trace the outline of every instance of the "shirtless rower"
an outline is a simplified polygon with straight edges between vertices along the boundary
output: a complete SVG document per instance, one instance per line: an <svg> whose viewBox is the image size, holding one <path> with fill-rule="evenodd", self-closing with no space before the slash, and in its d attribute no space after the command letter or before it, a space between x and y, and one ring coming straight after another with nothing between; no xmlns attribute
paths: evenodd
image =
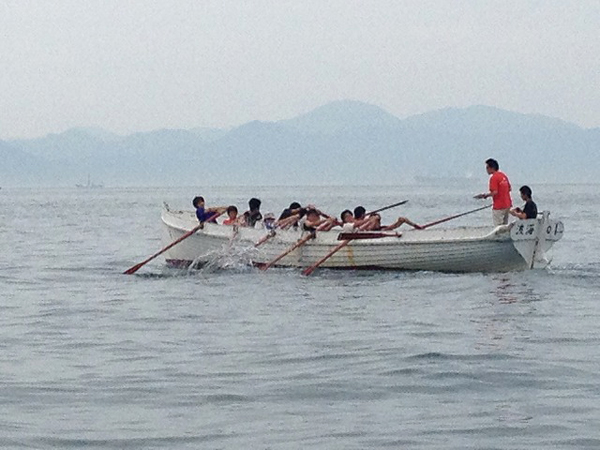
<svg viewBox="0 0 600 450"><path fill-rule="evenodd" d="M372 231L388 231L396 229L405 223L416 229L422 229L422 227L405 217L400 217L392 224L385 226L381 226L381 218L379 214L367 215L364 207L358 206L354 211L354 226L363 230Z"/></svg>
<svg viewBox="0 0 600 450"><path fill-rule="evenodd" d="M331 217L326 217L320 218L325 215L321 212L313 207L306 212L306 216L303 223L303 229L306 231L328 231L336 225L340 224L335 218Z"/></svg>

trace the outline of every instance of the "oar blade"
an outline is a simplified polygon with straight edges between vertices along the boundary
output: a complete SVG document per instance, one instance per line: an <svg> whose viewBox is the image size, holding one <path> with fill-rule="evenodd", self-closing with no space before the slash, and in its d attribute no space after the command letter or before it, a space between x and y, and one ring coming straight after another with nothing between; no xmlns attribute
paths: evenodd
<svg viewBox="0 0 600 450"><path fill-rule="evenodd" d="M195 227L191 230L180 237L150 257L126 270L123 274L129 275L136 272L143 266L163 253L176 245L180 242L191 236L203 227L203 223L201 223ZM217 214L214 218L218 217L221 214Z"/></svg>
<svg viewBox="0 0 600 450"><path fill-rule="evenodd" d="M133 274L139 270L145 263L139 263L124 271L123 274L125 274L129 275Z"/></svg>
<svg viewBox="0 0 600 450"><path fill-rule="evenodd" d="M311 266L303 270L302 273L303 275L308 276L312 274L316 268Z"/></svg>

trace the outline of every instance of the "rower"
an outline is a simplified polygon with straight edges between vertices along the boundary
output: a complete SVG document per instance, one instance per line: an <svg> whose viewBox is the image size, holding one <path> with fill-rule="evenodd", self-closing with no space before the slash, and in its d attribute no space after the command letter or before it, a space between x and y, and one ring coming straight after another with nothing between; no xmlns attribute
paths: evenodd
<svg viewBox="0 0 600 450"><path fill-rule="evenodd" d="M282 229L287 229L292 226L297 229L299 220L305 216L307 210L301 207L290 211L291 214L281 218L284 214L286 210L284 212L276 222L276 227Z"/></svg>
<svg viewBox="0 0 600 450"><path fill-rule="evenodd" d="M363 230L377 230L381 229L381 218L378 214L374 214L369 216L366 215L366 209L362 206L357 206L354 210L354 226Z"/></svg>
<svg viewBox="0 0 600 450"><path fill-rule="evenodd" d="M354 209L354 226L363 230L372 231L376 231L380 230L387 231L393 230L405 223L416 229L422 229L422 227L405 217L400 217L392 224L385 226L381 226L381 218L379 214L367 215L364 207L360 206Z"/></svg>
<svg viewBox="0 0 600 450"><path fill-rule="evenodd" d="M289 217L297 213L301 210L302 207L301 207L300 203L296 202L292 202L289 207L283 210L278 219L280 221Z"/></svg>
<svg viewBox="0 0 600 450"><path fill-rule="evenodd" d="M265 229L269 230L273 230L275 226L275 218L274 214L269 212L265 214L263 221L263 225Z"/></svg>
<svg viewBox="0 0 600 450"><path fill-rule="evenodd" d="M260 212L261 201L256 198L251 198L249 201L249 210L245 212L242 216L243 220L243 225L249 227L255 227L256 223L262 219L262 215Z"/></svg>
<svg viewBox="0 0 600 450"><path fill-rule="evenodd" d="M343 211L342 212L340 216L341 218L341 223L342 231L348 233L353 232L356 228L354 220L353 213L349 210L347 209Z"/></svg>
<svg viewBox="0 0 600 450"><path fill-rule="evenodd" d="M231 205L227 208L226 212L228 216L228 218L223 221L223 225L234 225L237 223L238 219L238 210L236 206L235 205Z"/></svg>
<svg viewBox="0 0 600 450"><path fill-rule="evenodd" d="M216 223L216 216L223 213L228 208L224 207L219 207L205 208L205 201L202 196L198 196L193 199L193 205L196 210L196 217L201 223L205 222L209 222Z"/></svg>
<svg viewBox="0 0 600 450"><path fill-rule="evenodd" d="M317 231L329 231L334 226L339 223L335 218L331 217L327 217L321 218L321 216L325 216L322 212L314 208L312 208L306 211L306 217L302 225L304 231L308 231L312 232Z"/></svg>
<svg viewBox="0 0 600 450"><path fill-rule="evenodd" d="M530 187L525 185L519 189L521 196L522 200L526 202L522 209L518 207L510 210L510 214L520 219L530 219L537 218L538 213L536 204L532 199L532 191Z"/></svg>

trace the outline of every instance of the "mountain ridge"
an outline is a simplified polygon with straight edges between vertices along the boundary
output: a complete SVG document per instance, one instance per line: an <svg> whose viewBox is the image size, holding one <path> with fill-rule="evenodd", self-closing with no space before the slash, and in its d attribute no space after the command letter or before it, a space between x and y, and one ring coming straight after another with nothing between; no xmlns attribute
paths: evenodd
<svg viewBox="0 0 600 450"><path fill-rule="evenodd" d="M384 183L457 173L478 173L486 157L494 157L512 173L535 180L570 179L594 179L599 166L600 128L585 129L560 119L534 114L525 114L483 105L460 108L449 107L401 119L375 105L354 100L342 100L327 104L289 119L274 121L252 121L230 128L160 129L121 136L98 128L75 128L40 138L0 141L1 178L13 183L31 184L32 177L42 184L60 183L70 185L80 182L81 173L90 173L93 178L110 185L195 183L199 181L199 171L218 172L220 182L233 183L243 180L252 183L319 184L323 179L352 184L357 177L372 178Z"/></svg>

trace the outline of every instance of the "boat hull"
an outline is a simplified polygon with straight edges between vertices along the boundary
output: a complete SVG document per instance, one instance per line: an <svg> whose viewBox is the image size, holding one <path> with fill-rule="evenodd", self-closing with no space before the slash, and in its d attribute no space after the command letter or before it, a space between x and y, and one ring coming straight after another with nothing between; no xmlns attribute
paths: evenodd
<svg viewBox="0 0 600 450"><path fill-rule="evenodd" d="M521 249L517 249L509 226L501 226L493 229L486 227L466 227L449 229L411 230L404 231L400 237L394 236L354 240L325 261L320 267L334 269L419 270L453 272L498 272L527 269L533 266L532 261L537 257L545 267L549 262L548 251L554 241L545 239L542 246L533 236L520 240ZM206 224L203 228L166 252L167 263L175 266L202 265L213 260L217 256L242 249L248 260L257 265L267 264L293 246L302 236L301 231L279 231L272 237L259 246L254 245L267 235L267 230ZM279 260L275 265L281 267L309 267L328 253L340 243L337 232L319 232L316 237ZM165 245L177 239L198 224L192 212L167 210L162 213L163 231L163 241Z"/></svg>

